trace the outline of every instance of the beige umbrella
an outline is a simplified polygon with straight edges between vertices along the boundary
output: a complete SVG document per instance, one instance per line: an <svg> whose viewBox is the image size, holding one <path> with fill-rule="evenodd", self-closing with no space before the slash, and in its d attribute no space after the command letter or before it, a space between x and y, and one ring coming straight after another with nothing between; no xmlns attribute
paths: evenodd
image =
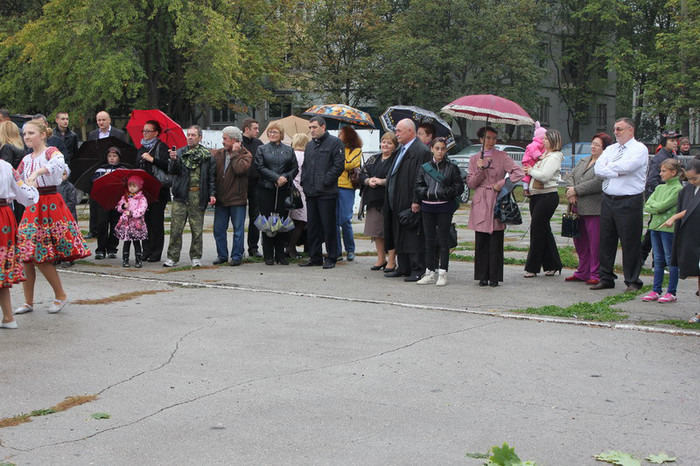
<svg viewBox="0 0 700 466"><path fill-rule="evenodd" d="M285 136L282 142L291 146L292 138L295 134L300 133L308 134L308 120L293 115L273 121L279 124L284 130ZM266 132L267 128L261 132L260 139L265 143L269 142Z"/></svg>

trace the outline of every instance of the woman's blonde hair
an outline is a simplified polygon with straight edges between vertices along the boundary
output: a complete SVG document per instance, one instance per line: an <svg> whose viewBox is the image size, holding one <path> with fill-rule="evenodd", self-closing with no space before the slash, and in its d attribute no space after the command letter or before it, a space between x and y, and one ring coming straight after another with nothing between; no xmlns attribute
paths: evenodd
<svg viewBox="0 0 700 466"><path fill-rule="evenodd" d="M292 141L292 148L295 150L304 150L310 139L308 135L304 133L298 133L293 136Z"/></svg>
<svg viewBox="0 0 700 466"><path fill-rule="evenodd" d="M380 141L380 142L386 139L390 141L396 147L400 146L397 138L394 132L386 132L382 137Z"/></svg>
<svg viewBox="0 0 700 466"><path fill-rule="evenodd" d="M24 145L20 134L19 129L16 124L9 120L0 123L0 146L7 144L14 146L20 149L24 149Z"/></svg>
<svg viewBox="0 0 700 466"><path fill-rule="evenodd" d="M679 161L673 158L666 158L660 165L661 167L665 167L668 169L676 172L676 176L681 176L683 173L683 168Z"/></svg>
<svg viewBox="0 0 700 466"><path fill-rule="evenodd" d="M25 123L25 126L30 124L36 126L40 133L45 134L46 139L48 139L53 133L52 129L45 124L43 120L39 119L34 119Z"/></svg>
<svg viewBox="0 0 700 466"><path fill-rule="evenodd" d="M560 151L562 147L562 139L561 134L558 130L550 129L545 133L545 137L546 137L550 144L550 151Z"/></svg>
<svg viewBox="0 0 700 466"><path fill-rule="evenodd" d="M276 129L279 131L280 135L280 142L284 139L285 135L285 133L283 128L279 123L272 121L268 126L265 131L267 135L271 129Z"/></svg>

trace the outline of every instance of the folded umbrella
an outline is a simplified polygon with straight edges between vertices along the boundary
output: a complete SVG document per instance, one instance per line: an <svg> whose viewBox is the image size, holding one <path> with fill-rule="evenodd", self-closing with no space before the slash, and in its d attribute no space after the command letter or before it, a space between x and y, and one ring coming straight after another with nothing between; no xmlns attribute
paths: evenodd
<svg viewBox="0 0 700 466"><path fill-rule="evenodd" d="M161 183L145 171L140 169L117 169L99 178L93 182L93 188L90 197L106 210L110 210L114 208L122 197L127 191L127 181L130 177L135 175L140 177L144 182L142 190L149 203L158 201L160 191L161 187Z"/></svg>

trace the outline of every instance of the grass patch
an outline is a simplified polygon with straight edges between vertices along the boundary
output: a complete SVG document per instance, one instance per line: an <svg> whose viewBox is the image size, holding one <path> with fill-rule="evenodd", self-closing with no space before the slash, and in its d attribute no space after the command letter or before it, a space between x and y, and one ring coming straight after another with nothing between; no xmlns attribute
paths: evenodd
<svg viewBox="0 0 700 466"><path fill-rule="evenodd" d="M138 298L140 296L173 291L171 290L146 290L144 291L138 291L126 293L122 293L117 295L98 299L88 299L72 301L73 304L84 305L111 304L110 303L127 301Z"/></svg>
<svg viewBox="0 0 700 466"><path fill-rule="evenodd" d="M520 310L511 310L515 313L521 313L574 318L585 320L605 322L614 321L620 321L626 319L629 315L621 314L621 310L611 307L617 304L633 300L638 296L649 291L650 287L646 286L640 290L633 292L628 292L607 297L598 302L581 302L565 307L551 305L539 307L531 307Z"/></svg>
<svg viewBox="0 0 700 466"><path fill-rule="evenodd" d="M76 396L68 397L63 401L50 408L35 410L28 414L19 415L8 418L0 419L0 428L12 427L32 421L31 417L36 417L48 415L67 410L74 407L96 400L99 396L95 395L83 395L81 396Z"/></svg>
<svg viewBox="0 0 700 466"><path fill-rule="evenodd" d="M671 325L680 328L685 329L689 329L700 330L700 323L693 324L683 320L675 319L663 319L661 320L653 321L650 323L655 323Z"/></svg>

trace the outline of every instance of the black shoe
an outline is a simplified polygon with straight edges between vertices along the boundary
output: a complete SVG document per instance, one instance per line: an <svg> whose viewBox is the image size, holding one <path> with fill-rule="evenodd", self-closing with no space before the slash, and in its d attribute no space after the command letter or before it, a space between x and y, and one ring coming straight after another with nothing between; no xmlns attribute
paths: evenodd
<svg viewBox="0 0 700 466"><path fill-rule="evenodd" d="M231 260L230 264L228 265L233 266L239 266L243 263L242 262L241 260Z"/></svg>
<svg viewBox="0 0 700 466"><path fill-rule="evenodd" d="M499 285L500 284L496 281L490 281L489 284L490 287L498 287Z"/></svg>
<svg viewBox="0 0 700 466"><path fill-rule="evenodd" d="M390 273L394 272L396 268L395 267L393 268L386 268L385 266L384 271L385 275Z"/></svg>
<svg viewBox="0 0 700 466"><path fill-rule="evenodd" d="M370 270L374 271L384 269L386 266L388 262L386 260L384 263L378 266L371 266Z"/></svg>
<svg viewBox="0 0 700 466"><path fill-rule="evenodd" d="M261 258L263 257L259 250L255 249L253 250L249 250L249 256L252 257Z"/></svg>
<svg viewBox="0 0 700 466"><path fill-rule="evenodd" d="M385 272L384 276L390 278L400 277L404 276L404 273L400 271L396 270L392 270L392 271L387 273Z"/></svg>
<svg viewBox="0 0 700 466"><path fill-rule="evenodd" d="M129 258L129 256L128 255L124 255L123 258L122 267L130 267Z"/></svg>
<svg viewBox="0 0 700 466"><path fill-rule="evenodd" d="M149 256L151 257L148 257L147 262L160 262L160 257L153 256Z"/></svg>
<svg viewBox="0 0 700 466"><path fill-rule="evenodd" d="M634 292L638 291L641 287L637 285L633 284L629 284L625 290L625 292Z"/></svg>
<svg viewBox="0 0 700 466"><path fill-rule="evenodd" d="M222 264L227 262L227 259L225 258L220 258L220 257L213 261L213 265L217 265Z"/></svg>
<svg viewBox="0 0 700 466"><path fill-rule="evenodd" d="M319 262L310 260L309 261L303 262L298 264L298 266L303 267L320 266L324 265L323 262Z"/></svg>
<svg viewBox="0 0 700 466"><path fill-rule="evenodd" d="M335 267L336 266L336 262L331 260L328 260L328 259L324 261L323 265L323 269L331 269Z"/></svg>
<svg viewBox="0 0 700 466"><path fill-rule="evenodd" d="M588 288L591 290L596 290L609 289L614 288L614 283L612 283L600 281L599 283Z"/></svg>
<svg viewBox="0 0 700 466"><path fill-rule="evenodd" d="M138 268L142 268L142 254L135 254L135 267Z"/></svg>
<svg viewBox="0 0 700 466"><path fill-rule="evenodd" d="M483 287L488 286L489 283L488 280L480 280L479 282L479 286Z"/></svg>
<svg viewBox="0 0 700 466"><path fill-rule="evenodd" d="M95 259L97 260L101 260L105 258L105 256L104 252L100 251L97 251L95 254Z"/></svg>
<svg viewBox="0 0 700 466"><path fill-rule="evenodd" d="M117 254L115 252L111 252L107 254L107 257L110 259L115 259L117 258Z"/></svg>
<svg viewBox="0 0 700 466"><path fill-rule="evenodd" d="M287 258L283 258L279 260L279 264L282 265L289 265L289 260L288 262Z"/></svg>
<svg viewBox="0 0 700 466"><path fill-rule="evenodd" d="M266 265L271 266L275 264L274 260L270 259L267 259L264 261Z"/></svg>
<svg viewBox="0 0 700 466"><path fill-rule="evenodd" d="M404 278L404 282L416 282L420 280L422 278L419 276L409 276Z"/></svg>
<svg viewBox="0 0 700 466"><path fill-rule="evenodd" d="M89 233L83 238L86 239L92 239L96 238L96 235L91 234L93 233Z"/></svg>

